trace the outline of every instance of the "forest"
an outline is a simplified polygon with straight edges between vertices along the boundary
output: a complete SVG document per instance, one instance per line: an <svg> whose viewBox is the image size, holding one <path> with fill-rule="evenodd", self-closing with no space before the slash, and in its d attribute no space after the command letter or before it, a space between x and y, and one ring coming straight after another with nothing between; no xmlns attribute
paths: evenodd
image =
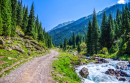
<svg viewBox="0 0 130 83"><path fill-rule="evenodd" d="M99 54L103 54L107 55L109 54L116 53L116 55L118 55L113 57L117 58L117 56L125 56L125 58L129 57L130 53L130 10L129 12L130 6L129 8L127 4L125 7L121 12L118 8L117 10L116 19L113 19L113 18L110 12L109 17L107 17L105 11L103 14L101 26L100 28L97 22L96 12L94 9L93 14L93 19L91 20L89 20L87 33L83 36L79 34L76 37L74 32L73 35L68 41L66 37L64 40L64 43L61 42L60 48L63 48L63 50L72 49L77 49L77 50L80 54L81 50L81 47L85 46L86 47L85 52L88 55Z"/></svg>
<svg viewBox="0 0 130 83"><path fill-rule="evenodd" d="M39 20L38 16L39 15L35 16L34 6L34 2L32 3L30 13L28 9L29 9L28 6L23 6L22 1L18 0L19 1L15 0L0 0L0 36L14 37L18 37L19 36L16 32L17 29L21 30L24 35L21 36L24 37L30 37L37 41L44 43L47 46L45 47L51 48L52 46L52 40L50 35L46 32L45 31L45 27L43 30L42 24Z"/></svg>

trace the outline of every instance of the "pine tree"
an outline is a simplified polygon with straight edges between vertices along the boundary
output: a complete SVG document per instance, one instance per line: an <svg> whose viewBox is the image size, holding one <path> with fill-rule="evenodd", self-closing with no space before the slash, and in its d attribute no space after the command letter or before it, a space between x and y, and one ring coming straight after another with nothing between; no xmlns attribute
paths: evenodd
<svg viewBox="0 0 130 83"><path fill-rule="evenodd" d="M3 25L1 15L1 3L0 5L0 37L3 33Z"/></svg>
<svg viewBox="0 0 130 83"><path fill-rule="evenodd" d="M93 53L97 54L98 48L99 34L100 34L99 27L97 22L96 11L94 9L93 16L92 29L92 47Z"/></svg>
<svg viewBox="0 0 130 83"><path fill-rule="evenodd" d="M86 41L87 45L87 53L93 54L91 53L93 53L92 46L92 27L91 20L89 20L88 26L87 37L86 35L87 39L87 43Z"/></svg>
<svg viewBox="0 0 130 83"><path fill-rule="evenodd" d="M1 16L3 20L2 19L3 27L3 35L8 36L10 37L11 33L11 1L9 0L1 0L0 4L1 2Z"/></svg>
<svg viewBox="0 0 130 83"><path fill-rule="evenodd" d="M39 20L38 15L37 15L35 23L35 30L36 36L40 35L38 33L40 32L39 29L40 24L39 26ZM42 29L42 33L43 35L43 31Z"/></svg>
<svg viewBox="0 0 130 83"><path fill-rule="evenodd" d="M81 51L81 47L79 43L77 49L78 53L82 52Z"/></svg>
<svg viewBox="0 0 130 83"><path fill-rule="evenodd" d="M44 43L45 42L43 32L42 25L41 21L39 25L38 36L38 40L40 40ZM48 39L50 38L49 36ZM50 39L49 41L51 41ZM49 45L48 44L48 46L49 46Z"/></svg>
<svg viewBox="0 0 130 83"><path fill-rule="evenodd" d="M60 48L63 48L63 45L61 41Z"/></svg>
<svg viewBox="0 0 130 83"><path fill-rule="evenodd" d="M127 5L126 4L125 9L123 12L123 16L122 14L123 18L123 26L124 38L123 38L125 42L127 41L126 38L128 34L130 31L130 24L129 17L129 13Z"/></svg>
<svg viewBox="0 0 130 83"><path fill-rule="evenodd" d="M35 20L34 7L34 3L33 1L31 8L29 16L28 25L26 31L26 33L25 34L29 36L31 36L35 39L36 39L35 30Z"/></svg>
<svg viewBox="0 0 130 83"><path fill-rule="evenodd" d="M115 29L115 39L121 38L120 37L122 33L122 26L121 17L119 9L118 8L116 16Z"/></svg>
<svg viewBox="0 0 130 83"><path fill-rule="evenodd" d="M106 13L104 12L102 20L101 28L101 32L100 43L102 47L107 47L107 42L106 44L107 40L107 31L108 23Z"/></svg>
<svg viewBox="0 0 130 83"><path fill-rule="evenodd" d="M67 49L67 39L65 37L64 44L64 51L68 50Z"/></svg>
<svg viewBox="0 0 130 83"><path fill-rule="evenodd" d="M115 33L114 34L115 31L113 19L111 13L109 16L108 25L107 32L108 30L107 35L107 42L106 40L107 44L107 48L110 49L113 44L114 40L115 35L114 37Z"/></svg>
<svg viewBox="0 0 130 83"><path fill-rule="evenodd" d="M76 44L75 33L73 31L73 40L72 38L73 42L73 48L77 47L76 46Z"/></svg>
<svg viewBox="0 0 130 83"><path fill-rule="evenodd" d="M22 6L22 0L21 2L19 1L18 0L17 7L17 26L18 24L21 28L23 18L22 15L23 17Z"/></svg>
<svg viewBox="0 0 130 83"><path fill-rule="evenodd" d="M25 10L23 17L22 28L23 32L25 33L26 29L28 25L28 7L26 7Z"/></svg>
<svg viewBox="0 0 130 83"><path fill-rule="evenodd" d="M11 17L12 23L11 32L11 36L15 36L16 32L16 23L17 17L16 19L17 11L17 0L11 0L12 13L12 19Z"/></svg>
<svg viewBox="0 0 130 83"><path fill-rule="evenodd" d="M70 37L68 44L69 45L71 46L72 44L72 38Z"/></svg>

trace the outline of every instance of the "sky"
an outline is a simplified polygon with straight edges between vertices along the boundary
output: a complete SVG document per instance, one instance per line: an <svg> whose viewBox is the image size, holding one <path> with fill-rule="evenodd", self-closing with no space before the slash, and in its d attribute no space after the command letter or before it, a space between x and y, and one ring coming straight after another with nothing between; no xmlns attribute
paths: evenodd
<svg viewBox="0 0 130 83"><path fill-rule="evenodd" d="M96 12L98 12L106 8L118 3L119 4L123 4L127 2L127 0L21 0L23 1L23 5L28 5L29 9L30 10L32 2L34 1L35 16L39 15L39 19L42 23L43 29L45 26L45 30L48 31L55 27L56 26L61 23L67 22L68 21L77 20L85 16L87 16L91 14L92 14L92 13L95 7Z"/></svg>

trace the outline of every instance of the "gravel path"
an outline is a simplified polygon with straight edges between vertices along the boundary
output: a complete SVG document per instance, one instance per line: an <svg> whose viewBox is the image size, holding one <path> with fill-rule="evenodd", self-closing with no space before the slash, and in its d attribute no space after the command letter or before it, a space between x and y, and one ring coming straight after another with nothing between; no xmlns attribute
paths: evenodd
<svg viewBox="0 0 130 83"><path fill-rule="evenodd" d="M55 57L58 56L58 52L55 52L55 50L51 50L50 53L44 56L43 56L36 58L35 59L28 62L20 66L12 72L7 76L4 77L0 79L0 83L54 83L54 81L51 77L51 72L52 68L51 65L52 61L56 59Z"/></svg>

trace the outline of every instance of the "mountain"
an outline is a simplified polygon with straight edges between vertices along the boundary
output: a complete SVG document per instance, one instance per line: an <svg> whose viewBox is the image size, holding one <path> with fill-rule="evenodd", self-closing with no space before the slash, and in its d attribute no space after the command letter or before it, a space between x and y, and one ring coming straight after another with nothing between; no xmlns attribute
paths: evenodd
<svg viewBox="0 0 130 83"><path fill-rule="evenodd" d="M56 29L58 29L65 26L74 22L75 21L67 21L69 22L65 22L58 25L49 31L50 32Z"/></svg>
<svg viewBox="0 0 130 83"><path fill-rule="evenodd" d="M55 30L53 27L53 29L49 31L49 33L52 37L53 44L55 44L55 46L59 46L61 42L63 42L65 38L69 39L72 35L74 31L76 35L78 34L85 35L86 31L87 33L87 28L89 20L90 18L92 21L93 14L90 15L85 17L83 17L71 23L69 23L69 24L59 28L55 28ZM110 13L111 13L114 19L115 18L116 18L117 9L120 9L118 10L122 11L122 8L126 5L124 4L115 4L115 5L108 7L103 10L98 12L97 15L97 20L100 27L101 25L103 12L105 11L107 16L108 18Z"/></svg>

